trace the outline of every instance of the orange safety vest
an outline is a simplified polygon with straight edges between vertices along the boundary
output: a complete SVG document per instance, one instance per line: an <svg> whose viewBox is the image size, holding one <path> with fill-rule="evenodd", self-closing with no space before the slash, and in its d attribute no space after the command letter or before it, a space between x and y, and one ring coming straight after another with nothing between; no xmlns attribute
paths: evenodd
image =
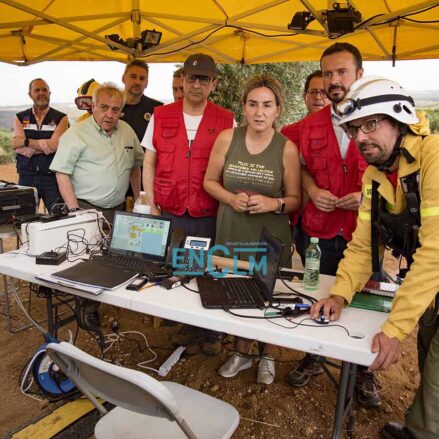
<svg viewBox="0 0 439 439"><path fill-rule="evenodd" d="M217 137L221 131L232 127L234 118L233 113L208 101L194 140L189 144L183 116L183 100L163 106L154 108L154 123L153 144L157 152L157 158L154 185L155 202L163 209L175 215L181 216L187 211L192 217L203 217L216 215L218 202L205 192L203 186L204 178L212 148Z"/></svg>

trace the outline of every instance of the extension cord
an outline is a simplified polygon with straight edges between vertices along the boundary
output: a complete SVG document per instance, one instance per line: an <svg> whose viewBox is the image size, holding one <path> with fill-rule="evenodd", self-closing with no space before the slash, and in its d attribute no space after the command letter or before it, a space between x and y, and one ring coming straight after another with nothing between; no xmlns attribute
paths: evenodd
<svg viewBox="0 0 439 439"><path fill-rule="evenodd" d="M164 363L160 366L158 374L163 377L165 377L176 363L178 362L180 358L182 353L186 350L186 346L179 346L167 359Z"/></svg>

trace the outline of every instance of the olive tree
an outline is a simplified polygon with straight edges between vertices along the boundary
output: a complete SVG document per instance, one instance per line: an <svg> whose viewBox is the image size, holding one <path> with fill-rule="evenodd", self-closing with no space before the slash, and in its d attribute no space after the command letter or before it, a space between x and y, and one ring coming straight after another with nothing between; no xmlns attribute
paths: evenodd
<svg viewBox="0 0 439 439"><path fill-rule="evenodd" d="M281 125L293 122L305 117L306 111L303 101L303 89L305 80L308 74L319 68L318 63L304 62L293 62L291 63L270 63L249 65L225 64L218 64L219 82L215 90L211 95L212 101L234 112L236 121L242 123L242 96L243 84L246 79L254 74L263 73L269 73L276 77L281 83L285 96L285 106L283 114L280 121Z"/></svg>

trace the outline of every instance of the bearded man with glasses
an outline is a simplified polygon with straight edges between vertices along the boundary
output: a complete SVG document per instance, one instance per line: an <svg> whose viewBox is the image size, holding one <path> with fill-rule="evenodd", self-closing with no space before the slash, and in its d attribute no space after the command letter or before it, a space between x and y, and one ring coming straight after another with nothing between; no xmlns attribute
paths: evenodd
<svg viewBox="0 0 439 439"><path fill-rule="evenodd" d="M187 235L211 238L215 242L216 220L218 202L204 190L203 183L211 151L219 132L234 126L234 117L232 112L208 101L208 97L217 85L217 71L215 61L207 54L199 53L187 57L183 67L183 84L184 96L182 100L156 108L141 143L145 150L143 173L143 185L152 214L165 216L172 219L173 228L182 230ZM201 340L204 353L217 354L221 349L221 344L215 335L207 331L185 325L172 339L174 345L188 345L186 353L197 354Z"/></svg>
<svg viewBox="0 0 439 439"><path fill-rule="evenodd" d="M382 78L371 77L356 81L346 99L337 106L342 115L340 123L350 138L354 140L361 154L370 165L363 176L363 194L356 229L337 271L336 282L330 292L330 297L319 301L311 309L311 317L319 315L321 309L331 321L338 320L344 306L349 304L355 292L362 289L372 272L376 271L386 246L407 260L408 269L405 278L394 299L387 320L372 340L371 352L378 354L369 367L370 371L387 369L401 358L400 342L418 326L418 356L421 381L413 402L405 414L405 426L394 422L387 423L379 434L386 439L431 439L439 437L439 342L438 296L439 232L438 226L439 210L439 135L429 135L428 124L424 115L415 111L414 101L398 83Z"/></svg>

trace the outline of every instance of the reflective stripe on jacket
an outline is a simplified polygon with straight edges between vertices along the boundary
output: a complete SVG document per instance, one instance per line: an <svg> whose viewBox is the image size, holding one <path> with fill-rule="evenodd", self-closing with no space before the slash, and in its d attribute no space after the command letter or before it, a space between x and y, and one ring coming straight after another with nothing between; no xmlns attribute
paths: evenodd
<svg viewBox="0 0 439 439"><path fill-rule="evenodd" d="M16 114L23 127L27 139L50 139L59 123L66 115L60 111L50 108L43 120L41 127L39 128L31 107L30 108ZM31 157L30 158L20 154L17 154L16 163L18 174L28 174L30 175L38 173L45 174L51 173L49 168L55 154L55 153L46 155L44 154L38 154Z"/></svg>

